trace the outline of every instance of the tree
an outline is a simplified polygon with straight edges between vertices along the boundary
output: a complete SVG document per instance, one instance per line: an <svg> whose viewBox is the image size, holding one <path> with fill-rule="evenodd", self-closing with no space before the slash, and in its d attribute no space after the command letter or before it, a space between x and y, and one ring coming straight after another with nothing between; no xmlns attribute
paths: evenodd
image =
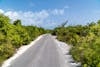
<svg viewBox="0 0 100 67"><path fill-rule="evenodd" d="M97 22L100 26L100 20L99 20Z"/></svg>
<svg viewBox="0 0 100 67"><path fill-rule="evenodd" d="M19 20L16 20L12 23L15 25L21 25L21 20L17 19Z"/></svg>

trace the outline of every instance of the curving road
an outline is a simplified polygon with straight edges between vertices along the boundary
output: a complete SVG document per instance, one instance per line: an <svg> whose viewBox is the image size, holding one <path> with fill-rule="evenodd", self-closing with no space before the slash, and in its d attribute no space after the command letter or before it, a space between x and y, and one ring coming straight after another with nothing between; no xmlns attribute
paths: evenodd
<svg viewBox="0 0 100 67"><path fill-rule="evenodd" d="M70 64L67 64L67 66L66 65L64 58L61 52L59 51L61 51L57 45L57 44L54 38L50 35L46 35L48 34L45 35L39 40L35 43L36 44L31 47L25 52L13 61L10 66L11 67L71 67Z"/></svg>

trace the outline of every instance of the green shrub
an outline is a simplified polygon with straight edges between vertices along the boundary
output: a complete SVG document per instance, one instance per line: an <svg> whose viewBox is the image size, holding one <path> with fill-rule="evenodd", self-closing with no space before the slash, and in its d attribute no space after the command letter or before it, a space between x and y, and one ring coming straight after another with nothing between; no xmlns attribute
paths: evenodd
<svg viewBox="0 0 100 67"><path fill-rule="evenodd" d="M100 67L100 21L98 21L97 24L93 22L89 24L84 26L78 25L74 26L60 27L55 28L52 33L58 36L58 38L57 36L58 40L63 41L71 45L72 45L71 51L70 52L75 60L78 62L81 62L83 67Z"/></svg>

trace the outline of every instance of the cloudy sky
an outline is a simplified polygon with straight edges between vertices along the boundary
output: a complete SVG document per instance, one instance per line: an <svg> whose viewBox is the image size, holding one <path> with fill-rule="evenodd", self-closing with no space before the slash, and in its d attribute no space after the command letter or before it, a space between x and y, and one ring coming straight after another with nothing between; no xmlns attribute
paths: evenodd
<svg viewBox="0 0 100 67"><path fill-rule="evenodd" d="M59 25L65 21L68 20L68 25L72 25L83 24L83 25L93 21L96 21L100 19L100 0L0 0L0 13L2 13L7 16L9 16L12 21L17 19L21 19L22 20L22 24L25 25L35 25L43 27L49 29L51 29Z"/></svg>

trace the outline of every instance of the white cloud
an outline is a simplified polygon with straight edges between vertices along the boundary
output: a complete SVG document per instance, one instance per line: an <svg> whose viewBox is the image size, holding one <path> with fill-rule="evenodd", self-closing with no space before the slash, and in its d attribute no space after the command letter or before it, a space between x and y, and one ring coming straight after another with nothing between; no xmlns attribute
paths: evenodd
<svg viewBox="0 0 100 67"><path fill-rule="evenodd" d="M13 21L17 19L20 19L21 20L23 25L37 25L37 26L46 26L47 27L48 26L56 25L56 23L55 24L54 23L52 23L53 21L48 23L48 22L46 23L47 20L50 20L50 17L56 16L55 17L59 15L63 15L65 10L64 9L54 9L54 10L41 10L42 11L32 12L32 11L27 11L27 12L24 12L24 11L14 11L14 10L8 10L8 11L4 11L4 10L0 9L0 12L7 16ZM57 24L58 24L58 23Z"/></svg>
<svg viewBox="0 0 100 67"><path fill-rule="evenodd" d="M51 11L53 15L63 15L64 13L64 9L55 9Z"/></svg>
<svg viewBox="0 0 100 67"><path fill-rule="evenodd" d="M12 18L13 21L17 19L21 19L23 24L27 25L28 23L28 25L31 24L37 25L38 24L43 22L49 15L49 14L46 10L42 10L39 12L33 12L29 11L27 12L17 11L19 12L15 11L8 11L3 14L10 17L11 20Z"/></svg>
<svg viewBox="0 0 100 67"><path fill-rule="evenodd" d="M67 6L65 6L61 9L56 9L50 10L51 14L56 15L64 15L65 11L65 9L68 9L70 7L66 5Z"/></svg>
<svg viewBox="0 0 100 67"><path fill-rule="evenodd" d="M0 13L4 13L5 12L1 9L0 8Z"/></svg>
<svg viewBox="0 0 100 67"><path fill-rule="evenodd" d="M4 15L8 16L13 20L19 19L18 18L19 14L17 12L9 11L7 12L5 12Z"/></svg>

